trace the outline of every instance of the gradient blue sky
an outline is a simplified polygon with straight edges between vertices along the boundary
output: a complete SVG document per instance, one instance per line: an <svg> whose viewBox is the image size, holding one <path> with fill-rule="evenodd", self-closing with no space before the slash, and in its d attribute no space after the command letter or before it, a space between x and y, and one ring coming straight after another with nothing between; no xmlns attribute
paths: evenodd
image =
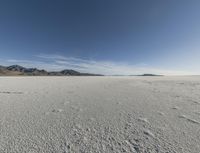
<svg viewBox="0 0 200 153"><path fill-rule="evenodd" d="M50 70L57 70L70 68L85 72L109 74L129 74L148 73L171 74L200 74L200 0L27 0L2 0L0 3L0 64L4 65L19 64L24 66L44 68Z"/></svg>

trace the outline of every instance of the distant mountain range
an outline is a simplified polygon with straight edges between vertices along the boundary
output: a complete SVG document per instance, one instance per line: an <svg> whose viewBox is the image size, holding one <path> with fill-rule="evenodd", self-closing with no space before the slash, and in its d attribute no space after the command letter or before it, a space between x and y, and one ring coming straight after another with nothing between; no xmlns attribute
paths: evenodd
<svg viewBox="0 0 200 153"><path fill-rule="evenodd" d="M139 76L163 76L163 75L151 74L144 74L140 75L136 75Z"/></svg>
<svg viewBox="0 0 200 153"><path fill-rule="evenodd" d="M83 73L73 70L69 69L67 69L60 71L54 71L50 72L45 70L41 70L36 68L27 68L17 65L14 65L10 66L0 66L0 76L103 76L99 74Z"/></svg>
<svg viewBox="0 0 200 153"><path fill-rule="evenodd" d="M71 69L67 69L60 71L50 71L42 70L35 68L26 68L19 65L3 66L0 65L0 76L104 76L100 74L82 73ZM163 75L149 74L144 74L140 75L128 75L130 76L161 76ZM114 76L124 76L124 75L111 75Z"/></svg>

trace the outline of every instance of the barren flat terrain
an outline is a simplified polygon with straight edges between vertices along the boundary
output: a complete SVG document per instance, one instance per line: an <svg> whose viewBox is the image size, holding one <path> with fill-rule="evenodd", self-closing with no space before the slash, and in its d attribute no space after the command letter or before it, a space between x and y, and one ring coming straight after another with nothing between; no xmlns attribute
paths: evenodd
<svg viewBox="0 0 200 153"><path fill-rule="evenodd" d="M137 153L200 153L200 77L196 76L180 77L0 77L0 153L66 153L70 152L93 153L97 152L114 153L128 152Z"/></svg>

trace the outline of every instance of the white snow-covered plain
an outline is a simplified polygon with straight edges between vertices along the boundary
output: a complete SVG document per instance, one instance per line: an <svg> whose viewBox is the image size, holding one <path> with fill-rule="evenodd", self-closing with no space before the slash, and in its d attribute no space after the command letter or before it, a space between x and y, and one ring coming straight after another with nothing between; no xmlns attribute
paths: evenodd
<svg viewBox="0 0 200 153"><path fill-rule="evenodd" d="M119 153L123 152L142 153L200 153L200 77L194 76L168 77L163 77L0 77L0 153L66 153L71 152L80 153Z"/></svg>

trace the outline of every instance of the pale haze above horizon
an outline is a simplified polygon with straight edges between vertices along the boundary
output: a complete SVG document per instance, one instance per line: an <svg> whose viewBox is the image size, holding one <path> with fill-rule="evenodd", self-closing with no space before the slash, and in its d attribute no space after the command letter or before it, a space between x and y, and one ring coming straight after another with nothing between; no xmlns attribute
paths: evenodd
<svg viewBox="0 0 200 153"><path fill-rule="evenodd" d="M50 70L73 69L82 72L94 73L110 75L114 74L119 75L131 75L147 73L167 75L200 75L200 0L169 0L165 1L159 0L143 0L139 1L133 0L66 0L17 0L0 1L0 65L8 66L16 64L27 67L36 67L42 69Z"/></svg>

